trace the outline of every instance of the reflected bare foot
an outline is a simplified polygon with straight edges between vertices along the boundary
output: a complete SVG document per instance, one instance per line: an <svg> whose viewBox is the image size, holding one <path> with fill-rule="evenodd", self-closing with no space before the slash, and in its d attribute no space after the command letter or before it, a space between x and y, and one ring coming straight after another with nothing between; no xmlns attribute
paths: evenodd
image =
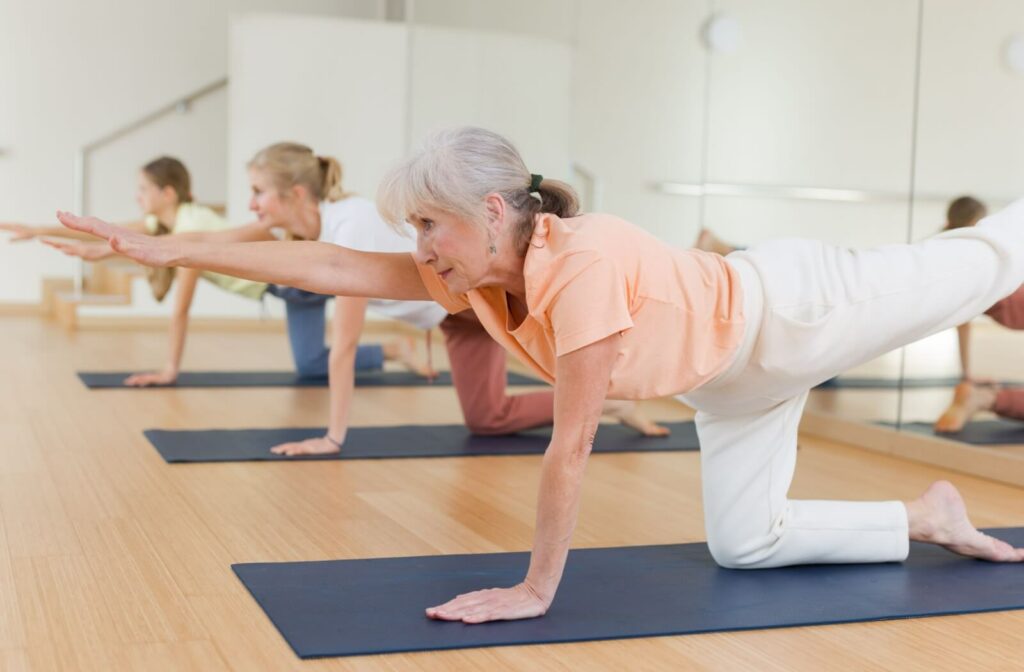
<svg viewBox="0 0 1024 672"><path fill-rule="evenodd" d="M996 385L981 385L970 382L963 382L956 386L952 403L935 423L934 428L937 433L952 433L959 432L964 426L976 413L993 409L999 389Z"/></svg>
<svg viewBox="0 0 1024 672"><path fill-rule="evenodd" d="M703 251L711 252L725 256L736 250L735 248L721 240L708 229L701 229L697 239L693 247Z"/></svg>

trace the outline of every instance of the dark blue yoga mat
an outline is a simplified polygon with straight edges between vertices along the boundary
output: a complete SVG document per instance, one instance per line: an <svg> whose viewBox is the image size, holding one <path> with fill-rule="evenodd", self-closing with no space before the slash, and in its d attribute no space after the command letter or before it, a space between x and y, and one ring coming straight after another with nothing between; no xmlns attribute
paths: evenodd
<svg viewBox="0 0 1024 672"><path fill-rule="evenodd" d="M901 425L902 429L917 433L964 442L975 445L1024 444L1024 422L1001 419L969 422L960 432L952 433L938 433L934 431L932 423L908 423Z"/></svg>
<svg viewBox="0 0 1024 672"><path fill-rule="evenodd" d="M144 434L167 462L282 461L487 456L543 454L550 440L551 428L542 428L511 435L491 436L471 435L463 425L408 425L404 426L350 428L340 454L317 456L286 457L270 453L270 448L283 442L298 441L324 435L325 428L246 429L236 430L146 430ZM650 452L696 450L700 447L693 422L664 423L673 433L668 437L645 437L619 424L602 424L596 436L593 452Z"/></svg>
<svg viewBox="0 0 1024 672"><path fill-rule="evenodd" d="M897 389L899 385L899 379L876 377L839 376L828 380L820 384L817 388L832 389ZM959 378L949 377L938 377L936 378L906 378L903 382L903 389L914 389L952 387L961 382Z"/></svg>
<svg viewBox="0 0 1024 672"><path fill-rule="evenodd" d="M329 381L324 377L302 377L293 372L281 371L196 371L181 373L174 385L152 386L144 388L126 387L123 382L132 372L79 372L78 376L89 389L147 389L173 387L178 388L259 387L327 387ZM430 380L410 372L356 372L355 383L357 387L452 386L450 372L440 372L437 378ZM508 373L509 386L546 385L544 381L515 373Z"/></svg>
<svg viewBox="0 0 1024 672"><path fill-rule="evenodd" d="M235 564L232 568L298 656L304 658L660 636L882 620L1017 609L1024 608L1024 566L988 563L960 557L934 546L913 543L907 563L805 566L765 570L727 570L715 565L703 543L572 550L561 585L548 615L538 619L471 625L433 621L424 617L424 609L476 589L516 585L526 573L529 557L527 553L512 553L278 563ZM1018 546L1024 545L1024 528L1005 528L990 532Z"/></svg>

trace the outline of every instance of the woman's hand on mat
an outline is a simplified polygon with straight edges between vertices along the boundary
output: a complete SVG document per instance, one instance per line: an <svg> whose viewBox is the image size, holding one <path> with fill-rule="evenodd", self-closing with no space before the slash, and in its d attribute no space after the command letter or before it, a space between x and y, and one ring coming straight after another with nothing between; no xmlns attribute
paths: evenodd
<svg viewBox="0 0 1024 672"><path fill-rule="evenodd" d="M284 443L271 448L271 452L278 455L290 456L331 454L340 452L340 448L325 437L315 437L303 441Z"/></svg>
<svg viewBox="0 0 1024 672"><path fill-rule="evenodd" d="M436 620L459 621L472 624L501 620L514 620L534 618L544 616L551 602L543 600L527 581L510 588L486 589L460 595L446 603L426 609L426 616Z"/></svg>
<svg viewBox="0 0 1024 672"><path fill-rule="evenodd" d="M57 219L67 228L99 237L107 240L112 250L146 266L173 266L179 257L180 241L175 240L175 236L151 236L114 225L94 217L81 217L68 212L57 211Z"/></svg>
<svg viewBox="0 0 1024 672"><path fill-rule="evenodd" d="M66 255L80 258L89 261L96 261L112 256L113 252L108 244L100 242L90 242L67 240L44 239L40 242L60 251Z"/></svg>
<svg viewBox="0 0 1024 672"><path fill-rule="evenodd" d="M36 237L37 233L34 227L13 223L0 223L0 231L4 231L11 234L10 242L18 242L30 240Z"/></svg>
<svg viewBox="0 0 1024 672"><path fill-rule="evenodd" d="M164 385L170 385L176 382L178 375L177 369L166 369L160 372L151 372L134 374L125 379L124 384L130 387L142 387Z"/></svg>

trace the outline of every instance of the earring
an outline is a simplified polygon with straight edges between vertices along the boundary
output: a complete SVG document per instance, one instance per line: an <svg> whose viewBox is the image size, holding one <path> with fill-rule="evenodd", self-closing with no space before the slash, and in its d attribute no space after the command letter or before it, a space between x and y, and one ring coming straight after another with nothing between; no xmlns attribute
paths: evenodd
<svg viewBox="0 0 1024 672"><path fill-rule="evenodd" d="M489 253L493 255L497 253L496 247L494 243L489 244Z"/></svg>

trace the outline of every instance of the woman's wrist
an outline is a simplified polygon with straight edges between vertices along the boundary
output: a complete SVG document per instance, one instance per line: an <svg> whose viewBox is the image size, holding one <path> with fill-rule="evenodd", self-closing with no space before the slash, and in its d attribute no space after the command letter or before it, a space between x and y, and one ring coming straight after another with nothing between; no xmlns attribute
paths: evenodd
<svg viewBox="0 0 1024 672"><path fill-rule="evenodd" d="M560 581L559 579L551 580L535 579L529 573L523 582L523 586L528 590L540 601L548 607L552 603Z"/></svg>

